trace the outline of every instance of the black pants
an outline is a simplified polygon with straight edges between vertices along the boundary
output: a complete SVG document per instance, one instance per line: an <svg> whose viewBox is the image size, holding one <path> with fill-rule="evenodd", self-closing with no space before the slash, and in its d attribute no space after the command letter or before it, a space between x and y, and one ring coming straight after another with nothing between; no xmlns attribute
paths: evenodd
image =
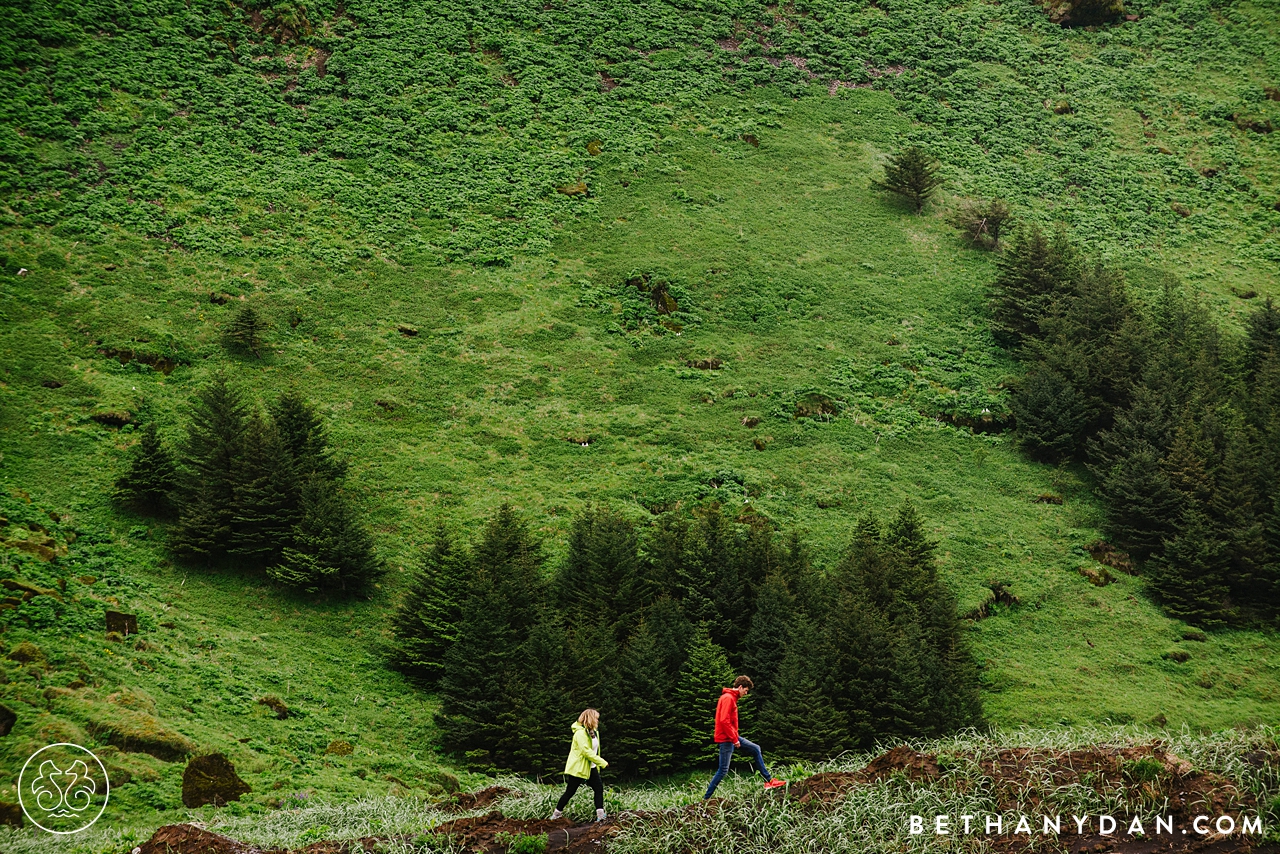
<svg viewBox="0 0 1280 854"><path fill-rule="evenodd" d="M566 806L581 784L586 783L593 789L595 809L599 810L604 808L604 800L603 785L598 768L593 767L589 778L584 779L576 776L565 774L565 778L567 786L557 805L557 809L563 811Z"/></svg>

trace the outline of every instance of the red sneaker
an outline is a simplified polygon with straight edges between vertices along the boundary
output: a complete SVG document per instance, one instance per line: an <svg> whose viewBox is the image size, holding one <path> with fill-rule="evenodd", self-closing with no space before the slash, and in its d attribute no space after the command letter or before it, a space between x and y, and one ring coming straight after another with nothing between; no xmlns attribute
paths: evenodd
<svg viewBox="0 0 1280 854"><path fill-rule="evenodd" d="M775 778L764 783L764 788L767 790L787 786L787 781Z"/></svg>

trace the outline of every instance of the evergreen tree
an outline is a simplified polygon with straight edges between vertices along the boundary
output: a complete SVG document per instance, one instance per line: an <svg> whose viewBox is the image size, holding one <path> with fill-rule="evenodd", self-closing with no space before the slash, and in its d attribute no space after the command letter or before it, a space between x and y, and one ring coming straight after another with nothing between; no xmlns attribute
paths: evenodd
<svg viewBox="0 0 1280 854"><path fill-rule="evenodd" d="M395 666L428 684L437 684L443 672L445 654L458 637L462 603L472 570L468 554L441 524L437 529L433 544L426 552L422 563L411 579L404 597L392 617L392 629L395 639L393 662Z"/></svg>
<svg viewBox="0 0 1280 854"><path fill-rule="evenodd" d="M228 349L244 353L250 353L256 358L261 358L260 351L266 329L266 325L251 304L246 303L239 308L224 333L224 342Z"/></svg>
<svg viewBox="0 0 1280 854"><path fill-rule="evenodd" d="M225 376L217 375L210 383L199 390L193 405L186 438L180 449L181 478L182 482L178 524L171 543L179 557L191 560L201 559L210 563L224 557L236 512L236 460L242 449L248 409L239 394L228 385Z"/></svg>
<svg viewBox="0 0 1280 854"><path fill-rule="evenodd" d="M1078 255L1061 231L1052 239L1034 225L1024 231L1020 230L1011 246L998 260L999 272L993 288L992 307L993 334L1002 346L1018 347L1026 340L1041 337L1040 323L1053 311L1058 296L1068 289L1078 270Z"/></svg>
<svg viewBox="0 0 1280 854"><path fill-rule="evenodd" d="M1081 265L1080 270L1068 278L1040 322L1039 336L1025 341L1021 356L1042 374L1057 373L1068 383L1079 398L1078 407L1086 420L1079 434L1092 434L1112 426L1114 410L1127 406L1130 390L1140 370L1144 353L1150 344L1146 339L1146 329L1136 316L1127 295L1123 276L1117 271L1098 265L1090 267Z"/></svg>
<svg viewBox="0 0 1280 854"><path fill-rule="evenodd" d="M921 212L928 199L944 181L938 173L938 162L920 147L912 144L895 155L886 163L884 180L876 184L879 188L903 196L913 204L917 213Z"/></svg>
<svg viewBox="0 0 1280 854"><path fill-rule="evenodd" d="M684 664L694 632L694 627L685 616L679 603L668 597L662 597L643 610L643 619L656 642L655 654L673 686Z"/></svg>
<svg viewBox="0 0 1280 854"><path fill-rule="evenodd" d="M1192 509L1203 511L1214 492L1214 483L1209 471L1209 458L1213 450L1194 424L1184 420L1175 430L1169 451L1161 462L1161 467L1172 486L1182 496L1181 507L1183 511Z"/></svg>
<svg viewBox="0 0 1280 854"><path fill-rule="evenodd" d="M784 578L776 573L768 577L759 593L749 629L744 637L741 656L743 670L751 675L756 684L753 694L757 699L757 704L763 707L773 695L782 664L791 644L790 632L797 615L795 603Z"/></svg>
<svg viewBox="0 0 1280 854"><path fill-rule="evenodd" d="M462 604L457 638L445 654L443 675L440 683L441 711L436 715L444 748L474 765L505 764L522 752L513 696L522 689L521 651L536 625L545 597L540 572L542 560L540 546L509 505L504 504L487 524L481 539L473 550L473 577L468 593Z"/></svg>
<svg viewBox="0 0 1280 854"><path fill-rule="evenodd" d="M446 652L440 687L441 708L436 717L443 749L477 767L495 766L516 749L509 734L514 723L509 693L517 684L518 653L529 632L511 624L506 617L519 606L500 591L495 569L478 566L462 606L457 639Z"/></svg>
<svg viewBox="0 0 1280 854"><path fill-rule="evenodd" d="M162 442L154 422L148 422L143 428L139 442L131 449L129 469L116 481L114 496L116 500L150 514L163 515L171 511L172 507L171 497L177 485L177 470L173 458Z"/></svg>
<svg viewBox="0 0 1280 854"><path fill-rule="evenodd" d="M1207 627L1221 626L1228 604L1228 588L1226 577L1228 558L1226 547L1216 536L1208 519L1198 510L1190 510L1184 515L1180 533L1165 542L1163 551L1149 562L1152 583L1170 616Z"/></svg>
<svg viewBox="0 0 1280 854"><path fill-rule="evenodd" d="M232 476L235 483L235 501L227 552L261 568L280 563L284 549L291 545L294 527L301 521L300 503L301 489L289 455L273 422L255 411L247 420L241 444L241 451L233 461Z"/></svg>
<svg viewBox="0 0 1280 854"><path fill-rule="evenodd" d="M792 638L775 679L772 694L763 702L758 727L762 742L770 745L774 753L790 757L812 760L821 760L842 752L848 743L848 724L822 688L829 681L819 629L813 623L801 620L787 632Z"/></svg>
<svg viewBox="0 0 1280 854"><path fill-rule="evenodd" d="M1262 462L1244 427L1234 427L1228 433L1222 461L1212 474L1214 489L1208 503L1208 509L1218 537L1226 546L1229 566L1226 577L1232 598L1238 605L1266 613L1276 610L1276 591L1268 566L1270 562L1263 512L1265 505L1257 488L1257 475Z"/></svg>
<svg viewBox="0 0 1280 854"><path fill-rule="evenodd" d="M601 621L614 627L620 641L627 637L641 608L648 602L648 592L641 590L642 582L639 566L639 540L634 525L614 510L604 507L589 507L575 517L570 532L567 557L556 579L556 593L561 606L573 622Z"/></svg>
<svg viewBox="0 0 1280 854"><path fill-rule="evenodd" d="M656 597L667 596L677 600L683 599L680 581L681 568L686 562L689 549L690 531L688 521L683 515L675 512L667 512L658 517L645 539L640 570L643 578L642 587ZM699 609L686 606L686 614ZM711 609L708 602L707 613Z"/></svg>
<svg viewBox="0 0 1280 854"><path fill-rule="evenodd" d="M647 624L643 622L624 650L618 676L619 695L610 706L613 720L610 752L621 774L650 776L671 771L676 767L677 759L671 737L677 712L672 703L672 683L664 670L660 655L660 645Z"/></svg>
<svg viewBox="0 0 1280 854"><path fill-rule="evenodd" d="M271 407L271 418L299 478L305 478L314 474L338 480L345 474L346 466L334 457L333 452L328 443L327 429L318 411L295 390L291 389L282 393Z"/></svg>
<svg viewBox="0 0 1280 854"><path fill-rule="evenodd" d="M291 544L282 549L282 562L268 569L268 575L284 584L311 592L327 590L349 593L361 592L383 569L375 553L372 538L357 516L346 495L335 481L313 476L302 485L299 519L292 532Z"/></svg>
<svg viewBox="0 0 1280 854"><path fill-rule="evenodd" d="M563 770L565 742L571 723L582 709L574 706L568 686L572 685L572 670L568 651L566 630L561 615L548 608L543 608L519 652L511 675L516 681L503 686L503 694L509 701L512 732L509 757L499 752L496 759L504 766L541 775L557 773Z"/></svg>
<svg viewBox="0 0 1280 854"><path fill-rule="evenodd" d="M1272 297L1267 297L1264 303L1255 310L1248 318L1247 334L1245 346L1246 354L1246 375L1250 377L1256 375L1265 359L1271 356L1280 355L1280 308L1275 305Z"/></svg>
<svg viewBox="0 0 1280 854"><path fill-rule="evenodd" d="M908 499L900 506L896 516L885 533L884 540L886 546L898 552L909 566L916 570L923 578L934 572L936 544L928 539L923 522L912 502ZM908 593L917 600L926 592L922 589L912 589Z"/></svg>
<svg viewBox="0 0 1280 854"><path fill-rule="evenodd" d="M701 764L715 761L714 734L715 709L723 687L730 686L735 676L724 650L713 642L705 624L696 628L691 640L687 659L679 674L674 696L675 721L671 731L680 758L686 761Z"/></svg>
<svg viewBox="0 0 1280 854"><path fill-rule="evenodd" d="M1068 379L1056 371L1036 365L1016 385L1010 397L1010 406L1015 418L1018 439L1025 450L1035 458L1052 462L1073 458L1084 445L1089 424L1096 414L1087 408L1085 399Z"/></svg>
<svg viewBox="0 0 1280 854"><path fill-rule="evenodd" d="M979 725L982 719L981 699L978 690L978 668L967 643L954 595L939 578L935 561L935 544L927 539L923 523L910 501L905 501L887 530L884 539L885 545L902 568L895 571L900 600L910 606L904 611L911 620L917 621L921 635L919 665L924 692L930 711L924 729L927 734L938 735L964 727Z"/></svg>
<svg viewBox="0 0 1280 854"><path fill-rule="evenodd" d="M1111 537L1140 560L1161 548L1164 539L1174 534L1183 505L1183 497L1174 487L1161 463L1171 445L1176 423L1171 414L1173 404L1167 391L1160 392L1144 384L1135 387L1130 407L1117 413L1114 427L1099 434L1089 445L1092 461L1089 467L1098 478L1098 492L1106 501Z"/></svg>
<svg viewBox="0 0 1280 854"><path fill-rule="evenodd" d="M726 632L715 599L717 575L720 568L733 562L732 548L734 541L731 524L721 512L718 504L713 504L696 512L693 524L689 526L681 562L674 567L674 582L677 596L691 622L708 624L712 629L714 638Z"/></svg>
<svg viewBox="0 0 1280 854"><path fill-rule="evenodd" d="M580 708L595 707L603 713L613 711L615 702L625 702L625 692L619 686L622 644L617 641L613 626L594 621L568 625L568 653L571 664L572 679L568 686L575 705Z"/></svg>
<svg viewBox="0 0 1280 854"><path fill-rule="evenodd" d="M864 589L848 584L847 574L837 589L837 596L829 615L821 655L830 667L829 683L825 686L834 708L847 725L846 745L850 747L867 748L883 733L890 731L893 715L889 708L891 687L894 683L894 652L890 643L890 626L885 612L870 599Z"/></svg>
<svg viewBox="0 0 1280 854"><path fill-rule="evenodd" d="M885 688L883 702L877 710L878 718L876 722L877 735L898 738L910 738L933 734L939 727L934 715L926 670L932 651L927 645L917 617L911 613L899 613L892 623L888 635L891 666Z"/></svg>

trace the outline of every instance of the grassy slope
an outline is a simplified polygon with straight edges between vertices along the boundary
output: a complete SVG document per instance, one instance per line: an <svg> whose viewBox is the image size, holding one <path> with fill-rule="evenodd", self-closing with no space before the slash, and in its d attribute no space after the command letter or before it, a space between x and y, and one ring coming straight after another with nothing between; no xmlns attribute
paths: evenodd
<svg viewBox="0 0 1280 854"><path fill-rule="evenodd" d="M887 92L844 89L834 98L816 93L797 102L761 88L736 99L708 98L675 115L652 162L601 165L592 203L577 220L566 209L550 252L491 269L391 257L330 265L290 255L260 261L176 250L116 231L83 243L37 228L6 231L6 252L33 273L5 283L2 482L82 524L123 532L141 521L114 512L103 499L133 438L88 421L89 413L149 400L172 438L189 394L218 366L261 395L295 382L327 412L393 572L373 602L316 607L235 579L208 579L167 566L149 542L116 551L123 603L157 620L167 604L184 614L148 671L53 629L33 634L52 653L81 655L109 691L124 684L151 693L163 718L204 746L231 751L264 801L296 788L343 794L386 790L404 754L429 746L428 705L375 665L375 641L398 580L438 517L468 529L505 499L525 510L557 552L571 512L590 500L614 500L642 518L649 504L699 496L752 505L785 527L804 530L822 561L835 556L859 514L912 498L935 529L946 574L967 609L983 602L989 580L1005 581L1024 604L975 624L973 641L985 665L987 713L1001 725L1166 719L1173 726L1221 727L1275 716L1280 640L1255 633L1214 634L1182 665L1160 659L1182 632L1144 599L1138 578L1097 590L1074 573L1102 519L1082 472L1030 465L1008 444L938 425L915 413L918 373L980 402L1011 369L984 332L983 287L992 275L991 257L961 248L938 214L917 218L868 189L877 164L904 134L937 131L909 123ZM1154 282L1161 268L1180 268L1231 316L1230 286L1274 289L1265 260L1242 251L1257 221L1237 232L1218 228L1241 202L1205 192L1205 210L1170 226L1168 245L1113 245L1139 289ZM607 331L612 316L583 304L584 291L612 288L631 269L662 266L683 282L700 322L679 335L625 339ZM208 304L210 290L244 294L273 318L272 347L262 362L229 360L216 341L233 308ZM174 340L192 363L167 376L98 356L92 342L124 346ZM1118 94L1104 91L1089 103L1117 126L1111 157L1148 145ZM809 388L850 402L850 412L828 424L786 417L797 393ZM310 712L298 721L272 722L252 700L270 691ZM1052 32L1052 49L1094 61L1101 38ZM1179 125L1170 114L1170 144L1201 152L1200 127ZM323 760L323 746L339 736L358 744L352 760ZM165 766L153 798L173 802L177 770ZM122 788L121 803L142 817L148 800L137 786ZM1236 8L1246 32L1268 14L1263 6ZM721 372L693 372L684 360L723 358ZM762 144L750 148L725 127L749 127ZM1030 502L1046 490L1067 495L1062 507ZM1275 188L1264 151L1253 178ZM1046 200L1027 198L1028 214L1054 215ZM35 261L46 250L66 259L66 270ZM980 187L994 178L962 172L956 182ZM362 780L352 772L363 763L388 765ZM431 763L406 762L416 786ZM1212 84L1174 79L1180 94ZM24 719L23 740L38 740L37 725ZM743 484L714 487L728 470ZM400 323L422 330L416 339L398 334ZM32 634L14 627L6 642Z"/></svg>

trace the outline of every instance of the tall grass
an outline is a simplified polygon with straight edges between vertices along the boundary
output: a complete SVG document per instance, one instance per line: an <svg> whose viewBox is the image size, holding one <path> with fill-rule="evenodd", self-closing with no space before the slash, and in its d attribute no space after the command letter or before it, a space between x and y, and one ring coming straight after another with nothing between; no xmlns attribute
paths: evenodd
<svg viewBox="0 0 1280 854"><path fill-rule="evenodd" d="M758 775L735 772L721 784L716 802L701 806L701 796L709 775L688 773L658 781L608 785L606 811L627 820L608 848L617 854L704 851L731 852L850 852L983 850L988 843L981 834L941 836L909 833L910 816L1001 816L1007 833L1021 816L1054 815L1092 815L1158 815L1167 804L1137 803L1119 786L1100 791L1084 784L1054 785L1049 759L1028 769L1015 810L1000 810L995 780L981 771L979 763L1013 747L1058 752L1094 747L1107 749L1161 742L1166 750L1201 770L1228 776L1257 800L1265 827L1271 834L1280 818L1280 769L1275 762L1279 727L1267 726L1202 734L1186 728L1172 733L1129 726L1048 729L1021 728L984 733L971 730L943 739L912 742L909 747L941 757L941 779L921 783L896 774L875 784L852 786L830 808L803 804L781 792L764 792ZM204 824L208 829L260 847L299 848L316 841L384 837L387 852L448 851L451 843L430 834L445 821L496 809L511 819L548 818L562 787L507 775L491 781L514 792L488 808L465 813L443 812L438 804L411 797L362 798L344 803L325 803L255 815L218 814ZM126 830L104 830L56 840L27 831L0 833L0 850L17 854L91 854L126 851L146 837ZM846 753L826 763L777 765L778 776L797 782L813 773L858 771L890 744L865 753ZM574 822L592 819L591 799L579 795L566 811ZM1050 843L1036 824L1032 847ZM1263 751L1269 759L1258 763L1256 751ZM1033 804L1028 795L1033 791L1043 800Z"/></svg>

